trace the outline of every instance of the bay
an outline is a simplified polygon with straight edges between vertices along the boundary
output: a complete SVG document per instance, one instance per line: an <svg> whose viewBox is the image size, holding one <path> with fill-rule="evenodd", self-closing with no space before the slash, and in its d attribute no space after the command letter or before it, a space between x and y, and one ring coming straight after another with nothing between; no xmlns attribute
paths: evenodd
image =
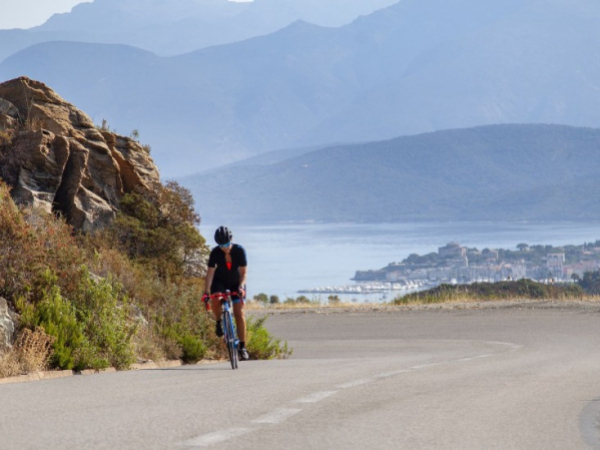
<svg viewBox="0 0 600 450"><path fill-rule="evenodd" d="M262 292L271 295L278 295L282 301L287 297L298 297L298 290L308 290L325 286L353 285L351 279L357 270L379 269L393 262L399 262L413 253L422 254L437 252L438 248L450 242L457 242L467 247L515 249L519 243L552 245L557 246L571 244L578 245L600 239L600 222L453 222L445 223L363 224L293 224L253 226L232 224L227 224L233 232L235 242L244 246L248 255L248 293L250 297ZM340 295L343 301L374 302L389 300L391 296L379 294L359 295ZM213 233L217 226L210 224L202 224L200 230L212 246ZM327 295L313 296L308 297L327 301Z"/></svg>

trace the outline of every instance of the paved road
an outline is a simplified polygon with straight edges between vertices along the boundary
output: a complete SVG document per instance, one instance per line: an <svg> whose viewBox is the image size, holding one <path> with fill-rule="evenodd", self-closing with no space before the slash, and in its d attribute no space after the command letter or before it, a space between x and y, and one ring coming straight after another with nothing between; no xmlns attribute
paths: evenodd
<svg viewBox="0 0 600 450"><path fill-rule="evenodd" d="M529 306L495 309L316 314L312 313L275 314L266 323L274 333L289 340L295 351L291 360L243 363L240 371L231 371L226 364L188 366L183 368L85 376L15 385L0 385L0 449L184 449L205 448L238 449L520 449L571 449L600 448L600 307L533 308Z"/></svg>

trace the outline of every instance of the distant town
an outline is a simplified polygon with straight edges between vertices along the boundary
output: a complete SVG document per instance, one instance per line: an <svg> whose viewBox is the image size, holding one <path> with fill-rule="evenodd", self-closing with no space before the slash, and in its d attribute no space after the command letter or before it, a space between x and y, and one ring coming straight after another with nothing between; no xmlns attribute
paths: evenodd
<svg viewBox="0 0 600 450"><path fill-rule="evenodd" d="M357 271L353 279L357 282L374 282L393 283L402 285L425 284L489 282L527 278L540 281L553 282L563 282L577 280L583 277L584 273L598 271L600 267L600 239L593 243L585 243L579 246L570 245L559 247L536 245L530 246L524 243L518 245L516 250L486 249L481 250L465 247L456 242L452 242L427 255L412 254L401 262L394 262L379 270Z"/></svg>

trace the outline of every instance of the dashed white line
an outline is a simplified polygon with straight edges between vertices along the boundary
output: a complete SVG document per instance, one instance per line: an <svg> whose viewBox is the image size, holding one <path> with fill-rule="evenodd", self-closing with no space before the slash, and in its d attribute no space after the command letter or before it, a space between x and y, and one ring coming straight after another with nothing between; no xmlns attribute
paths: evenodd
<svg viewBox="0 0 600 450"><path fill-rule="evenodd" d="M295 402L298 403L316 403L337 393L339 391L319 391L321 392L316 392L305 397L296 400Z"/></svg>
<svg viewBox="0 0 600 450"><path fill-rule="evenodd" d="M384 372L377 375L374 377L380 379L393 377L401 374L410 372L413 370L411 369L401 369L403 370L398 370L394 371Z"/></svg>
<svg viewBox="0 0 600 450"><path fill-rule="evenodd" d="M364 385L380 379L393 377L405 373L458 362L463 362L492 357L494 354L485 354L456 360L452 360L436 363L425 364L416 366L406 369L384 372L369 378L358 379L338 385L336 389L346 389ZM259 428L231 428L196 437L181 444L186 447L207 447L248 433ZM257 424L279 424L303 410L296 408L282 408L274 410L251 422ZM320 391L301 398L294 401L297 403L316 403L338 393L337 390ZM522 347L510 343L494 342L489 342L495 344L501 344L511 347L510 352L518 350Z"/></svg>
<svg viewBox="0 0 600 450"><path fill-rule="evenodd" d="M337 388L342 389L346 389L362 385L367 384L375 380L374 378L369 378L367 379L360 379L348 382L337 386Z"/></svg>
<svg viewBox="0 0 600 450"><path fill-rule="evenodd" d="M182 446L189 447L207 447L251 432L253 430L249 428L230 428L200 436L184 442Z"/></svg>
<svg viewBox="0 0 600 450"><path fill-rule="evenodd" d="M299 409L293 409L281 408L273 411L253 421L253 423L266 424L277 424L282 422L286 420L290 417L302 411Z"/></svg>
<svg viewBox="0 0 600 450"><path fill-rule="evenodd" d="M493 341L487 341L483 343L497 345L501 345L509 347L510 347L510 352L514 352L519 350L523 348L523 346L521 345L516 344L507 342Z"/></svg>
<svg viewBox="0 0 600 450"><path fill-rule="evenodd" d="M488 358L492 356L494 356L490 354L486 354L484 355L480 355L472 357L463 358L458 360L455 361L457 362L465 362L472 361L478 359Z"/></svg>
<svg viewBox="0 0 600 450"><path fill-rule="evenodd" d="M416 366L411 367L412 370L419 370L433 367L447 364L449 362L442 362L438 363L432 363L424 364Z"/></svg>

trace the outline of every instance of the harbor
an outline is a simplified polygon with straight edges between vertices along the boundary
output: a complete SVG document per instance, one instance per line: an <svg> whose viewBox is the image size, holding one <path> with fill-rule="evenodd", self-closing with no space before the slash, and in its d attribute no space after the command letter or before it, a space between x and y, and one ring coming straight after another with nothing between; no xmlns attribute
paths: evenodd
<svg viewBox="0 0 600 450"><path fill-rule="evenodd" d="M409 291L428 288L434 286L434 284L423 280L417 280L413 281L408 281L404 283L375 283L348 285L336 286L326 286L300 290L297 293L304 294L355 294L359 295L364 294L368 294Z"/></svg>

